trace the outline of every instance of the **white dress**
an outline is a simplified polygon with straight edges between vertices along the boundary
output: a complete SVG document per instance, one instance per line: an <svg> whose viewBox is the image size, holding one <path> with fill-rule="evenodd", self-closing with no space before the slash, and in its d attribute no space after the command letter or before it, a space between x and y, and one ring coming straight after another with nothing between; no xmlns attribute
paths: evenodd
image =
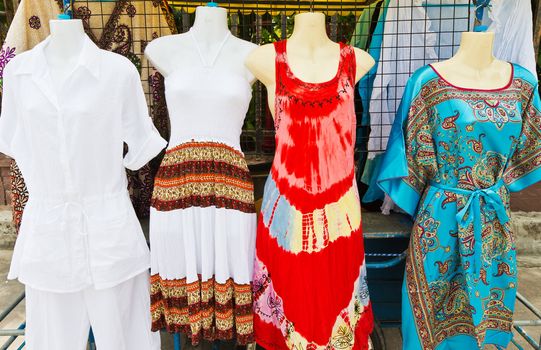
<svg viewBox="0 0 541 350"><path fill-rule="evenodd" d="M244 75L232 72L222 60L215 62L224 49L232 49L235 38L228 32L221 43L219 51L210 63L206 63L191 30L186 35L194 39L186 41L194 46L201 60L197 66L182 65L165 78L166 96L171 123L171 138L166 153L156 177L150 217L151 269L153 330L166 329L171 332L181 332L190 336L194 345L202 339L236 339L241 345L253 341L251 285L255 245L256 219L252 181L240 145L240 135L251 98L251 76L243 66ZM245 54L238 53L238 64L243 65Z"/></svg>

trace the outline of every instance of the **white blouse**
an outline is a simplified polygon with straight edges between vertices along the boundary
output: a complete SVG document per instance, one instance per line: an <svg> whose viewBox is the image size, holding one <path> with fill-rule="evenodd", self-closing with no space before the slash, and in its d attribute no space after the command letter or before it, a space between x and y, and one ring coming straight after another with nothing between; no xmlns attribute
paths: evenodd
<svg viewBox="0 0 541 350"><path fill-rule="evenodd" d="M100 49L86 36L82 54L67 80L57 93L53 86L44 53L49 38L32 49L15 57L5 68L4 75L2 109L0 120L0 151L17 160L29 191L29 200L25 209L8 279L17 278L23 283L37 289L59 292L73 292L92 286L98 289L108 288L124 281L149 268L149 252L139 223L129 198L125 168L137 170L159 153L166 145L151 121L137 69L129 60L119 55ZM128 152L124 157L124 143L128 144Z"/></svg>

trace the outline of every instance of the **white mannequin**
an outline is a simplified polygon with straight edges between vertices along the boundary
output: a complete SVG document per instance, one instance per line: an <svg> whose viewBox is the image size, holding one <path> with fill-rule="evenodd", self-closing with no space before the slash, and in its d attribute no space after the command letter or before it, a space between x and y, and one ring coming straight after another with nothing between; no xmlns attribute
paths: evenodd
<svg viewBox="0 0 541 350"><path fill-rule="evenodd" d="M57 92L75 67L83 48L86 36L81 19L67 20L50 20L50 29L51 33L49 42L44 49L47 62L51 76Z"/></svg>
<svg viewBox="0 0 541 350"><path fill-rule="evenodd" d="M494 33L490 32L464 32L462 34L460 46L455 55L450 59L432 64L432 65L443 78L452 84L463 88L476 89L492 89L504 87L509 83L512 69L511 65L507 62L496 59L493 54Z"/></svg>
<svg viewBox="0 0 541 350"><path fill-rule="evenodd" d="M313 83L329 81L336 73L339 60L339 45L328 38L326 30L325 15L321 13L303 13L295 16L295 24L293 32L287 43L288 61L294 74L303 81ZM268 102L270 106L274 106L275 90L275 62L276 56L274 44L267 44L256 49L248 56L245 64L256 77L266 86L268 94ZM357 66L356 77L356 83L372 68L375 63L374 59L363 50L355 48ZM271 112L274 116L274 111L272 107Z"/></svg>
<svg viewBox="0 0 541 350"><path fill-rule="evenodd" d="M156 69L165 77L175 71L179 66L188 65L201 65L201 59L197 51L198 47L202 55L208 63L219 53L217 60L214 64L226 67L229 72L243 75L253 83L253 78L246 70L243 64L244 58L257 46L252 43L238 38L230 34L227 22L227 11L223 8L217 7L199 6L196 10L196 15L194 24L188 33L166 36L154 40L145 48L145 55ZM220 52L220 47L226 35L230 36ZM191 35L197 40L197 46L193 42Z"/></svg>

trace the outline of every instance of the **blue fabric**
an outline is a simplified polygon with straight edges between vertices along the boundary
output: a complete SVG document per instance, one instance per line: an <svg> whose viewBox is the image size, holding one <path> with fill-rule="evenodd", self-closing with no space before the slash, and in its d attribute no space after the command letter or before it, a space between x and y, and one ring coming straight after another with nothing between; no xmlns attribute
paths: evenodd
<svg viewBox="0 0 541 350"><path fill-rule="evenodd" d="M494 90L470 90L454 86L441 77L429 66L421 68L409 80L393 126L378 178L378 184L393 200L397 205L415 218L407 259L402 301L404 350L434 349L439 350L463 349L479 350L489 343L506 348L511 338L512 317L516 298L517 272L514 235L509 224L510 210L509 206L510 192L521 190L541 179L541 106L536 77L520 66L514 65L512 78L507 86Z"/></svg>

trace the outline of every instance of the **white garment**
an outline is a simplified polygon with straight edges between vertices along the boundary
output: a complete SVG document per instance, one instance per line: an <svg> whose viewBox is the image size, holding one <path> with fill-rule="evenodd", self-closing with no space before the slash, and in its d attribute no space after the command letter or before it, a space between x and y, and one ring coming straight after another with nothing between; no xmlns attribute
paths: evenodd
<svg viewBox="0 0 541 350"><path fill-rule="evenodd" d="M132 63L120 55L99 49L87 36L80 58L58 95L54 90L44 52L49 38L32 49L15 57L4 70L4 90L0 123L0 151L16 159L29 189L29 200L25 209L8 279L17 278L31 288L57 292L74 292L93 286L98 289L108 288L136 276L149 267L149 252L139 223L129 199L125 168L137 169L154 157L167 143L159 135L148 115L148 111L138 72ZM130 150L123 159L124 141Z"/></svg>
<svg viewBox="0 0 541 350"><path fill-rule="evenodd" d="M368 147L370 157L374 157L379 152L385 151L389 134L408 79L419 68L440 59L450 58L458 47L461 32L469 30L472 20L468 21L470 8L466 6L451 7L447 6L435 7L424 7L425 0L390 0L386 14L381 52L369 106L371 130ZM469 0L441 0L442 4L468 4Z"/></svg>
<svg viewBox="0 0 541 350"><path fill-rule="evenodd" d="M145 272L110 289L96 290L91 287L78 292L68 293L58 293L43 291L26 286L26 318L27 322L25 334L26 350L85 350L89 335L89 331L91 326L98 350L160 350L160 335L150 331L151 327L149 284L149 272Z"/></svg>
<svg viewBox="0 0 541 350"><path fill-rule="evenodd" d="M369 107L370 113L371 132L368 147L370 157L374 157L379 152L385 151L389 134L408 79L419 68L433 62L450 58L458 49L461 32L473 29L474 13L475 8L467 6L423 6L426 0L390 0L386 16L381 53ZM533 39L531 0L492 0L490 8L486 9L482 23L489 26L488 31L495 31L494 55L499 59L522 65L536 75ZM433 0L428 3L467 5L469 0Z"/></svg>
<svg viewBox="0 0 541 350"><path fill-rule="evenodd" d="M248 284L252 279L253 264L255 252L256 214L211 206L160 211L151 206L150 214L151 274L159 274L161 278L170 280L186 278L188 283L200 280L205 281L215 277L217 283L223 283L232 277L236 284ZM233 40L239 40L228 33L218 51L212 59L205 59L198 48L192 30L184 35L191 36L188 40L200 59L194 64L183 64L165 78L165 91L171 124L171 137L168 148L173 148L180 144L193 141L223 143L241 152L240 137L244 121L252 95L251 80L253 76L244 65L244 59L249 52L240 52L221 55L222 51L231 50ZM235 58L233 61L221 59L226 56Z"/></svg>
<svg viewBox="0 0 541 350"><path fill-rule="evenodd" d="M531 4L531 0L492 0L490 11L484 16L483 23L489 26L488 31L495 33L494 46L494 56L500 59L521 65L537 77L535 52L533 38L533 18Z"/></svg>
<svg viewBox="0 0 541 350"><path fill-rule="evenodd" d="M221 52L238 47L231 45L233 40L239 40L228 32L220 48L212 59L203 57L197 45L192 28L186 35L187 43L197 54L198 61L195 65L185 62L170 74L165 77L165 93L171 124L171 136L169 142L169 149L192 140L212 141L224 143L240 151L240 137L244 121L252 95L251 80L253 76L244 66L244 59L249 52L229 53L228 57L234 57L235 61L222 60ZM242 68L232 68L233 64Z"/></svg>
<svg viewBox="0 0 541 350"><path fill-rule="evenodd" d="M151 208L150 232L152 274L159 273L162 278L170 280L184 278L190 283L200 280L205 281L214 277L217 283L223 284L232 277L236 284L249 284L252 280L255 242L256 222L255 214L228 209L211 207L192 207L171 211L161 211Z"/></svg>

